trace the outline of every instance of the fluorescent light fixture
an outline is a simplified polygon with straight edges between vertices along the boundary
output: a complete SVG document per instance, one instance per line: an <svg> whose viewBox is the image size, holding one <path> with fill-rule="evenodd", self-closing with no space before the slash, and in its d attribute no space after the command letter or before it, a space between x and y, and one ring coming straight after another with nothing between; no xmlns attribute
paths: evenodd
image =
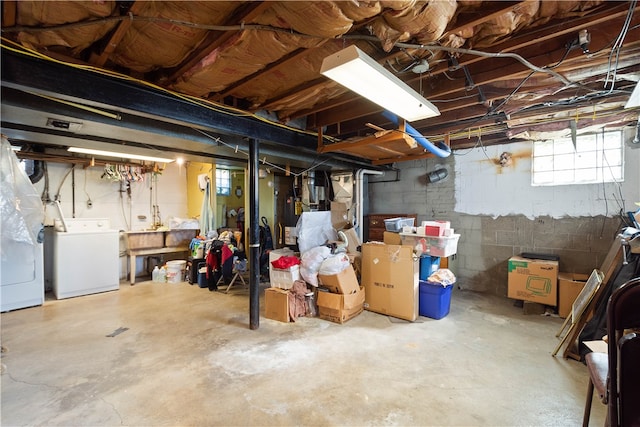
<svg viewBox="0 0 640 427"><path fill-rule="evenodd" d="M439 109L430 102L354 45L352 45L325 58L324 57L320 72L331 79L408 121L415 121L440 115Z"/></svg>
<svg viewBox="0 0 640 427"><path fill-rule="evenodd" d="M624 108L626 109L640 106L640 80L636 85L629 99Z"/></svg>
<svg viewBox="0 0 640 427"><path fill-rule="evenodd" d="M149 161L156 162L169 163L174 161L174 159L140 155L120 152L116 152L93 149L84 148L78 147L69 147L68 150L70 152L89 154L99 156L115 157L136 160Z"/></svg>

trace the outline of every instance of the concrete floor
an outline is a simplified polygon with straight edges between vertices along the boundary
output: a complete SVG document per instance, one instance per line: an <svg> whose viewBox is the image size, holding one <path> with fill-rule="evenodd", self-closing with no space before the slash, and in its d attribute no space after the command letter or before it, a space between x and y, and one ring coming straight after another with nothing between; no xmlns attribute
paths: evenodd
<svg viewBox="0 0 640 427"><path fill-rule="evenodd" d="M421 317L414 324L367 311L342 326L315 318L303 318L288 324L261 318L259 330L249 330L248 293L240 289L227 295L185 284L138 283L133 287L123 283L119 291L58 301L49 299L44 306L1 314L4 373L1 377L1 425L62 425L69 426L286 425L413 426L442 425L487 426L580 426L587 387L587 368L579 362L551 357L563 319L525 314L509 300L455 289L449 315L439 321ZM603 425L606 408L595 399L590 425Z"/></svg>

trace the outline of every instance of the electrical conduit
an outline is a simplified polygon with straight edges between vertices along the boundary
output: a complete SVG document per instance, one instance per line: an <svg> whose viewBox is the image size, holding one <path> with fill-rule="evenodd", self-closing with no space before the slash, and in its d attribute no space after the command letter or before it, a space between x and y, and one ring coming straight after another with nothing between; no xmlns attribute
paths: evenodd
<svg viewBox="0 0 640 427"><path fill-rule="evenodd" d="M431 142L419 132L409 124L405 123L405 132L411 136L424 148L437 156L442 158L447 157L451 154L451 149L443 143L438 143L438 146L437 146ZM399 121L398 117L394 114L388 111L383 111L383 116L391 121L395 126L399 126Z"/></svg>

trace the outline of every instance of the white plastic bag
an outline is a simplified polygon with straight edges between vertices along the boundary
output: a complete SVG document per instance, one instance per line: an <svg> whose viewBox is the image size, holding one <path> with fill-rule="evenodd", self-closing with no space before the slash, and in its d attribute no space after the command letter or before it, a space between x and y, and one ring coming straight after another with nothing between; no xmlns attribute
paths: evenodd
<svg viewBox="0 0 640 427"><path fill-rule="evenodd" d="M340 253L338 254L332 255L325 259L322 263L319 269L318 273L324 275L333 275L338 274L345 269L349 267L350 263L349 257L344 253Z"/></svg>
<svg viewBox="0 0 640 427"><path fill-rule="evenodd" d="M454 274L448 269L444 268L445 269L438 269L428 277L427 281L436 284L440 284L444 287L452 285L456 282L456 278Z"/></svg>
<svg viewBox="0 0 640 427"><path fill-rule="evenodd" d="M317 275L321 265L326 258L330 256L330 249L325 246L318 246L301 254L300 273L305 281L313 286L318 286Z"/></svg>

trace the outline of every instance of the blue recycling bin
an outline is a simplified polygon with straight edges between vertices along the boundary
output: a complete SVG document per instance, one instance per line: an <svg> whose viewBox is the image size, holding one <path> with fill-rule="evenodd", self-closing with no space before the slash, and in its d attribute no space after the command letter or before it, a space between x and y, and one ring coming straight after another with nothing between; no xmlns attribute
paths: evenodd
<svg viewBox="0 0 640 427"><path fill-rule="evenodd" d="M439 283L434 283L422 280L419 280L419 315L424 316L438 320L446 316L450 310L451 295L453 286L452 285L444 286Z"/></svg>

